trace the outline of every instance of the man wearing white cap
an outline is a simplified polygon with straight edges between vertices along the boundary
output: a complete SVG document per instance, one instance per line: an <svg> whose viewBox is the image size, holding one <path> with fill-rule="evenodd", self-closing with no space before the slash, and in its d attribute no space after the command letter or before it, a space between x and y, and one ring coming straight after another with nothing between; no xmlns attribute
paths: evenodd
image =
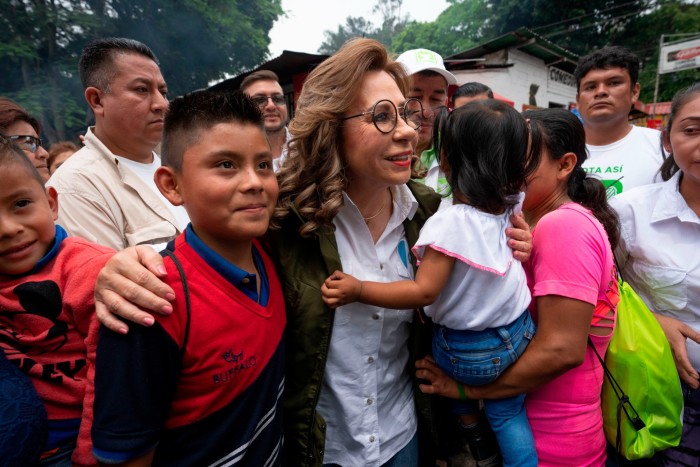
<svg viewBox="0 0 700 467"><path fill-rule="evenodd" d="M420 155L422 170L428 169L422 181L442 195L449 195L450 191L443 172L439 169L439 165L433 149L433 126L434 120L439 110L446 106L448 101L448 86L457 84L457 79L453 74L446 70L442 57L435 52L425 49L413 49L403 53L395 60L403 65L411 81L410 91L406 97L419 99L423 105L424 115L419 133L419 140L415 153ZM444 200L451 205L451 195Z"/></svg>

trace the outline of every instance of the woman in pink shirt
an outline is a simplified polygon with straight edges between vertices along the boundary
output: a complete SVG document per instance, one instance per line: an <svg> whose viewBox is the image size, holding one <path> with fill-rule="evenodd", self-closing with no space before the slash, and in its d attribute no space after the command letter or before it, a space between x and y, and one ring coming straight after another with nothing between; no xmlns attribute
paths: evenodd
<svg viewBox="0 0 700 467"><path fill-rule="evenodd" d="M619 237L619 224L616 216L607 203L604 187L598 180L587 178L582 166L586 158L584 130L577 118L567 110L545 109L524 112L531 126L532 150L540 154L540 164L527 183L523 212L533 231L533 254L524 265L533 299L530 310L538 326L536 335L519 360L494 383L484 386L464 388L468 397L474 399L501 398L527 392L526 406L541 466L603 466L606 459L600 400L603 371L589 343L589 339L601 355L605 354L614 326L618 296L616 274L612 249ZM417 376L431 382L421 387L422 391L459 398L458 384L440 373L432 361L425 359L417 362Z"/></svg>

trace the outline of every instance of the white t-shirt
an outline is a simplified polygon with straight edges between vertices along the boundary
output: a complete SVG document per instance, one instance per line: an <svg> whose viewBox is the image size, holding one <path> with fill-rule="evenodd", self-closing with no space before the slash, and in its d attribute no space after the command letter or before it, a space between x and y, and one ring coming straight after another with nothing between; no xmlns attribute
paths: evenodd
<svg viewBox="0 0 700 467"><path fill-rule="evenodd" d="M606 187L609 198L635 187L660 182L662 178L657 174L663 161L663 155L661 145L661 134L658 130L642 127L632 126L630 132L623 138L609 145L601 146L586 145L589 155L583 166L588 174L601 180Z"/></svg>
<svg viewBox="0 0 700 467"><path fill-rule="evenodd" d="M423 257L426 248L431 248L456 259L452 273L436 301L431 305L424 308L426 314L439 324L451 329L480 331L489 328L504 326L513 322L525 311L531 300L524 270L521 263L513 258L513 251L507 244L506 228L511 226L509 218L513 210L498 215L486 213L466 204L456 204L441 209L428 219L413 250L419 259Z"/></svg>
<svg viewBox="0 0 700 467"><path fill-rule="evenodd" d="M156 171L161 165L161 158L155 153L153 153L153 161L150 163L142 163L127 159L121 156L115 156L119 163L127 166L159 197L172 213L176 220L180 231L184 231L189 222L189 217L184 207L172 205L161 193L155 184L154 177ZM166 243L151 245L157 252L166 247Z"/></svg>

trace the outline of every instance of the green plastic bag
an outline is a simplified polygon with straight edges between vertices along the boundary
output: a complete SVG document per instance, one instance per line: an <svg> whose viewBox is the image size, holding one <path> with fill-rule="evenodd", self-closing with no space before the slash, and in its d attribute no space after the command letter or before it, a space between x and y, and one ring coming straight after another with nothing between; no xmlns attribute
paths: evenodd
<svg viewBox="0 0 700 467"><path fill-rule="evenodd" d="M605 434L609 442L628 460L633 460L652 457L656 452L679 445L682 433L683 397L679 379L670 347L661 327L644 302L626 282L620 280L619 285L620 300L618 304L616 326L605 357L606 376L602 390L602 408Z"/></svg>

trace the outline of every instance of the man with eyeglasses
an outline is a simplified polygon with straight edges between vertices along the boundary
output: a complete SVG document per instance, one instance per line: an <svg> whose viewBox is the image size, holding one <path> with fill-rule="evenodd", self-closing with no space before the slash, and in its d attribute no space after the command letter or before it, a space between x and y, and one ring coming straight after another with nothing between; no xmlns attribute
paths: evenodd
<svg viewBox="0 0 700 467"><path fill-rule="evenodd" d="M59 223L72 235L119 250L135 245L144 244L160 251L187 226L189 219L183 206L172 206L155 186L154 173L160 166L160 158L154 151L162 136L165 112L168 108L167 87L152 50L138 41L122 38L106 38L93 41L83 49L79 64L81 81L85 89L84 95L95 116L95 125L87 130L83 148L65 162L48 181L59 193Z"/></svg>
<svg viewBox="0 0 700 467"><path fill-rule="evenodd" d="M403 65L410 78L410 90L406 97L419 99L423 108L423 115L416 152L420 157L421 164L417 171L418 176L417 180L423 182L445 197L441 205L451 205L450 189L444 174L439 167L439 162L433 149L433 125L435 118L440 111L447 106L448 98L448 86L457 84L457 78L445 68L442 57L435 52L425 49L413 49L403 53L395 60Z"/></svg>
<svg viewBox="0 0 700 467"><path fill-rule="evenodd" d="M251 98L260 109L264 119L264 126L273 157L273 167L276 172L287 153L287 146L290 136L286 126L288 114L286 100L277 74L269 70L259 70L249 75L241 82L240 90Z"/></svg>

